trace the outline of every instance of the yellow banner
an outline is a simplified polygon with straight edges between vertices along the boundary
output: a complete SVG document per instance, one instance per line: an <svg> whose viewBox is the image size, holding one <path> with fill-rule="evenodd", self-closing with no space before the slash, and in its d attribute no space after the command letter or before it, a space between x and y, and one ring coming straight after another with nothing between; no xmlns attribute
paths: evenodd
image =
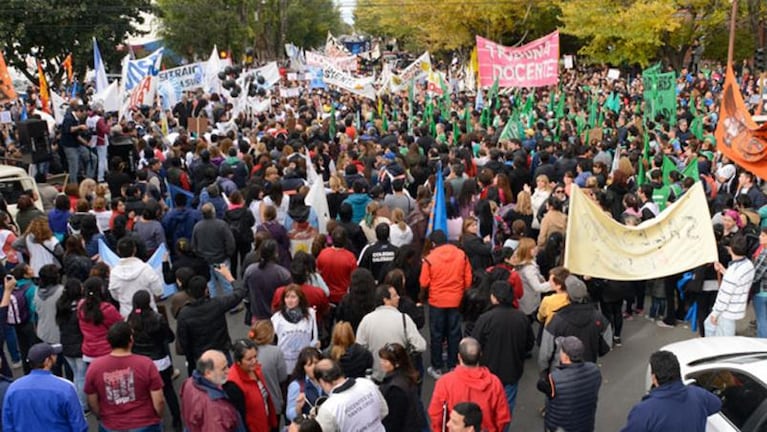
<svg viewBox="0 0 767 432"><path fill-rule="evenodd" d="M659 278L683 272L718 260L716 244L706 199L702 184L698 182L687 192L658 216L635 227L620 224L601 209L577 187L573 187L569 209L564 265L573 273L612 280L646 280Z"/></svg>

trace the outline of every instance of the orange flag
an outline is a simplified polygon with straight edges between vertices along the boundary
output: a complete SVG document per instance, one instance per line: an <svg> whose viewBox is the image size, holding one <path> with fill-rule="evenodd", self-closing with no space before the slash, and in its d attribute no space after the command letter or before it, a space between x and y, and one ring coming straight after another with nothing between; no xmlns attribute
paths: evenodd
<svg viewBox="0 0 767 432"><path fill-rule="evenodd" d="M725 82L723 89L720 113L716 131L717 149L738 165L752 172L762 179L767 179L767 123L757 126L745 106L742 95L734 76L731 65L728 65Z"/></svg>
<svg viewBox="0 0 767 432"><path fill-rule="evenodd" d="M0 50L0 102L3 102L16 99L17 98L17 94L13 86L12 79L8 71L2 52Z"/></svg>
<svg viewBox="0 0 767 432"><path fill-rule="evenodd" d="M38 71L40 94L40 98L42 105L42 110L47 113L51 114L50 103L50 98L49 94L48 85L44 75L42 67L38 60Z"/></svg>
<svg viewBox="0 0 767 432"><path fill-rule="evenodd" d="M67 79L68 82L71 83L73 82L72 56L71 52L65 59L62 63L62 65L66 71Z"/></svg>

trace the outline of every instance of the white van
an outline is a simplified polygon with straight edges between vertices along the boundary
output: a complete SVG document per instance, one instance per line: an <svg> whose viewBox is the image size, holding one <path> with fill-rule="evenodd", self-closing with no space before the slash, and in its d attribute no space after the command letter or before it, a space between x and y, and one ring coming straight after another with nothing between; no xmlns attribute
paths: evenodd
<svg viewBox="0 0 767 432"><path fill-rule="evenodd" d="M18 167L7 165L0 165L0 191L8 206L9 213L14 219L17 212L17 203L19 196L28 190L33 190L35 199L34 203L37 208L43 211L43 205L40 198L36 182L26 171Z"/></svg>

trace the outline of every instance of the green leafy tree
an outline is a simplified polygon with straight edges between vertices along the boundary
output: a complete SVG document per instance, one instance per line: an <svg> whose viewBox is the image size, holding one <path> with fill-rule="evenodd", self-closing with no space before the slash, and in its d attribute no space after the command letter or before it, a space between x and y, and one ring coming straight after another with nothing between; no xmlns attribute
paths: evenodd
<svg viewBox="0 0 767 432"><path fill-rule="evenodd" d="M324 44L327 32L339 33L345 30L339 10L331 0L157 0L163 23L161 33L169 46L188 58L205 58L215 44L221 49L231 50L235 58L240 58L248 48L254 48L257 57L266 60L284 56L284 43L290 42L306 48L318 47Z"/></svg>
<svg viewBox="0 0 767 432"><path fill-rule="evenodd" d="M115 1L93 0L4 0L0 8L0 39L4 44L3 53L8 64L17 69L33 82L37 83L37 70L27 70L26 57L32 55L42 62L47 79L54 85L58 85L66 73L61 64L70 52L73 56L73 66L76 74L81 80L87 67L93 68L92 36L97 38L102 57L110 70L118 70L121 59L127 52L117 50L130 34L139 34L137 26L144 22L140 12L151 12L150 0L127 0Z"/></svg>

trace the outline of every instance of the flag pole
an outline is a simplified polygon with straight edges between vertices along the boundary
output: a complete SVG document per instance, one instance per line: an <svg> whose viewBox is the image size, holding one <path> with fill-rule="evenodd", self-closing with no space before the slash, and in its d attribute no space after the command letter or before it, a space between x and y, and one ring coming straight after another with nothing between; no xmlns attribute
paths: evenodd
<svg viewBox="0 0 767 432"><path fill-rule="evenodd" d="M735 39L736 23L737 16L738 0L731 0L732 6L731 14L729 39L728 52L728 58L727 62L728 66L732 66L733 62L734 50Z"/></svg>

